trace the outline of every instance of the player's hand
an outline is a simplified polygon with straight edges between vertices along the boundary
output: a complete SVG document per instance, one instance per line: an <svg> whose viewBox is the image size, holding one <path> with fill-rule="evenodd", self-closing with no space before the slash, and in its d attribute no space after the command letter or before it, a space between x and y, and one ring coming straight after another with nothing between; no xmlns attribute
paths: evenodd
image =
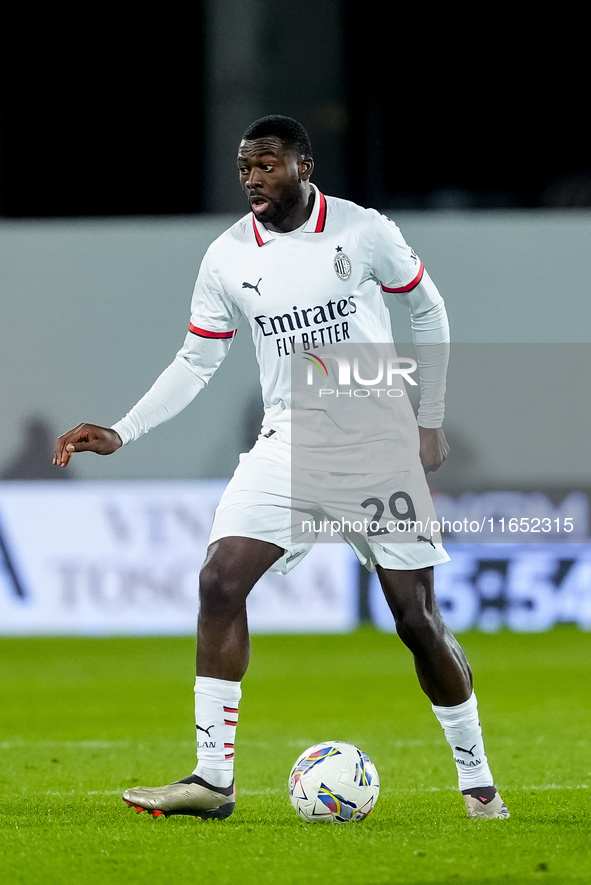
<svg viewBox="0 0 591 885"><path fill-rule="evenodd" d="M60 436L57 441L53 461L54 466L66 467L73 453L90 451L103 455L111 454L122 446L122 441L118 433L112 429L84 423Z"/></svg>
<svg viewBox="0 0 591 885"><path fill-rule="evenodd" d="M420 458L426 474L427 473L437 470L441 465L448 455L450 450L442 428L426 428L419 426L420 448Z"/></svg>

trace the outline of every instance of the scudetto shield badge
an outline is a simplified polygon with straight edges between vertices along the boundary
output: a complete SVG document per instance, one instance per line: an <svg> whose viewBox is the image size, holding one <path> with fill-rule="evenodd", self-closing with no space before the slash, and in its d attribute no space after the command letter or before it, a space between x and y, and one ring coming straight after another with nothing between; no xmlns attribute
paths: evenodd
<svg viewBox="0 0 591 885"><path fill-rule="evenodd" d="M350 279L352 268L351 262L347 255L342 251L341 247L337 247L337 254L335 255L333 263L334 269L338 277L343 281Z"/></svg>

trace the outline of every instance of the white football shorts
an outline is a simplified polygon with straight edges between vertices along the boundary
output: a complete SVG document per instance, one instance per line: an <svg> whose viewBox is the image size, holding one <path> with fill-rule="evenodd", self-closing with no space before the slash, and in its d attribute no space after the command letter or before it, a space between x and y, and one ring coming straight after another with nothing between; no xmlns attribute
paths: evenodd
<svg viewBox="0 0 591 885"><path fill-rule="evenodd" d="M291 446L275 435L259 438L251 451L240 456L238 467L223 494L215 512L209 543L228 537L246 537L266 541L284 549L284 554L270 570L286 574L306 555L315 543L344 540L351 546L360 562L370 571L375 571L376 564L387 569L412 570L436 565L450 560L443 547L432 498L419 457L411 468L382 470L374 469L369 473L345 473L329 470L306 470L292 465Z"/></svg>

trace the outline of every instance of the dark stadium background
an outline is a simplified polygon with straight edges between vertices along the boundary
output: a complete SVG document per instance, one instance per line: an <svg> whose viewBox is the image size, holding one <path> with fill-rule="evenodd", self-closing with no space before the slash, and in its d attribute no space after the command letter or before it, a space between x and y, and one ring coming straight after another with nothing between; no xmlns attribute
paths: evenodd
<svg viewBox="0 0 591 885"><path fill-rule="evenodd" d="M326 191L385 209L588 207L591 203L589 131L584 112L584 52L577 44L578 23L565 16L547 25L544 20L516 19L486 10L474 21L466 10L429 11L424 7L384 12L346 0L286 4L255 0L240 4L200 0L184 11L156 9L142 14L90 10L78 17L51 10L30 17L26 9L4 23L0 131L0 214L6 218L186 214L237 210L242 206L227 154L222 158L214 135L233 152L239 132L254 118L272 111L298 116L312 133L319 177Z"/></svg>

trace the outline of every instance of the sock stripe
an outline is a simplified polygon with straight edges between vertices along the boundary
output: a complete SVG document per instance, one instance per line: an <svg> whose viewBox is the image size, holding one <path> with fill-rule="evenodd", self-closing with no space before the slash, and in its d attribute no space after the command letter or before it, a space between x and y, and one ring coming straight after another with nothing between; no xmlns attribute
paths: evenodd
<svg viewBox="0 0 591 885"><path fill-rule="evenodd" d="M230 707L223 704L224 721L224 725L229 726L236 727L238 719L238 707Z"/></svg>
<svg viewBox="0 0 591 885"><path fill-rule="evenodd" d="M235 737L239 714L240 686L213 678L197 677L195 687L195 714L196 722L205 724L197 732L197 764L195 774L214 786L228 787L232 779L235 754Z"/></svg>

